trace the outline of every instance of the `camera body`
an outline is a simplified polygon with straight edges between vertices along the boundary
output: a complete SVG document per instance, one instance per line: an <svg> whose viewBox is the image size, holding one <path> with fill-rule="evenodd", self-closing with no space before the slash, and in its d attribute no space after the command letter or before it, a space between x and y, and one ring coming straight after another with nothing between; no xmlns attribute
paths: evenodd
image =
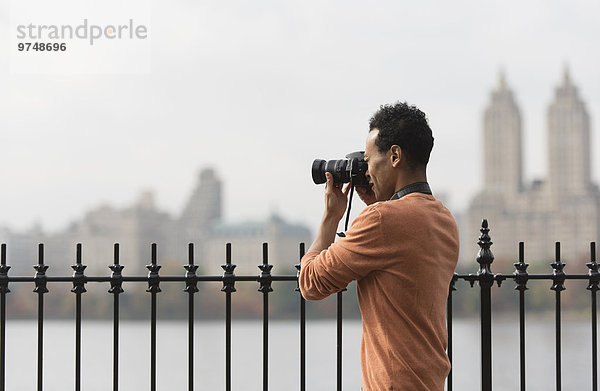
<svg viewBox="0 0 600 391"><path fill-rule="evenodd" d="M367 162L364 159L364 151L359 151L348 154L345 159L327 161L320 159L314 159L312 166L312 178L315 184L326 183L326 178L325 173L330 172L333 176L334 183L351 183L355 186L364 187L368 186L369 182L365 174L368 168Z"/></svg>

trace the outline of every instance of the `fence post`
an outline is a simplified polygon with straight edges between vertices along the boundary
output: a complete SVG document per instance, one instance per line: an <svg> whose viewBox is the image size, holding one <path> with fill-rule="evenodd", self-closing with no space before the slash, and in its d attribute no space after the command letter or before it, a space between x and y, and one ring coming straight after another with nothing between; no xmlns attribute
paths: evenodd
<svg viewBox="0 0 600 391"><path fill-rule="evenodd" d="M119 295L124 292L122 285L123 280L122 271L124 266L119 264L119 243L114 243L113 260L113 264L108 266L111 271L110 281L111 287L108 292L114 295L113 302L113 391L118 391L119 367Z"/></svg>
<svg viewBox="0 0 600 391"><path fill-rule="evenodd" d="M76 294L76 300L75 329L76 333L75 340L75 391L81 391L81 319L82 315L81 300L82 293L86 292L85 284L87 281L84 271L87 266L82 263L82 247L80 242L76 246L76 264L71 266L74 271L73 278L73 287L70 291Z"/></svg>
<svg viewBox="0 0 600 391"><path fill-rule="evenodd" d="M555 262L551 264L553 271L553 277L552 275L553 284L550 289L555 291L555 339L556 383L556 391L561 391L562 387L562 371L561 344L562 340L561 331L561 292L566 289L564 285L566 277L564 271L565 264L561 261L560 242L555 242Z"/></svg>
<svg viewBox="0 0 600 391"><path fill-rule="evenodd" d="M597 391L598 386L597 371L597 303L597 292L599 288L600 276L599 265L596 261L596 251L595 242L590 242L590 262L585 264L589 269L589 283L587 288L591 293L591 311L592 343L592 390Z"/></svg>
<svg viewBox="0 0 600 391"><path fill-rule="evenodd" d="M235 283L235 276L234 271L236 265L232 264L231 247L231 243L226 243L226 263L221 265L224 272L222 279L223 283L222 291L226 293L225 323L225 335L226 355L225 360L226 364L225 373L225 391L231 391L231 311L231 296L232 292L236 292Z"/></svg>
<svg viewBox="0 0 600 391"><path fill-rule="evenodd" d="M263 293L263 391L268 391L268 344L269 340L268 331L268 322L269 318L268 313L268 293L273 291L271 284L272 282L271 270L274 266L268 263L268 244L263 242L263 263L257 266L261 271L258 279L260 284L258 291Z"/></svg>
<svg viewBox="0 0 600 391"><path fill-rule="evenodd" d="M454 273L449 285L449 289L447 301L447 320L447 332L448 336L447 349L447 354L451 365L449 373L447 377L447 391L453 391L453 370L452 366L453 356L453 292L457 290L455 284L458 279L458 274Z"/></svg>
<svg viewBox="0 0 600 391"><path fill-rule="evenodd" d="M44 310L44 294L50 292L47 288L47 278L45 273L49 266L44 264L44 245L40 243L38 247L38 264L33 267L36 271L34 278L35 287L33 291L38 294L38 346L37 379L37 391L43 391L43 330L44 316L43 318Z"/></svg>
<svg viewBox="0 0 600 391"><path fill-rule="evenodd" d="M6 294L10 292L8 285L8 273L10 266L6 265L6 244L2 243L0 249L0 345L0 391L5 391L5 355L6 351L5 348L6 338L5 334L6 318Z"/></svg>
<svg viewBox="0 0 600 391"><path fill-rule="evenodd" d="M156 391L156 374L157 370L156 351L156 334L157 312L157 293L161 292L159 271L162 266L157 264L157 247L156 243L151 243L151 264L145 266L149 271L147 279L148 279L148 288L145 290L151 294L151 366L150 381L151 391Z"/></svg>
<svg viewBox="0 0 600 391"><path fill-rule="evenodd" d="M477 255L477 261L480 266L477 274L481 292L481 387L482 391L492 391L492 352L491 329L491 288L494 281L494 277L490 267L494 259L493 255L490 248L493 243L489 235L488 221L484 218L480 230L481 234L477 243L480 248Z"/></svg>
<svg viewBox="0 0 600 391"><path fill-rule="evenodd" d="M516 285L514 289L519 291L519 330L520 352L520 390L525 391L526 386L525 357L525 291L527 290L528 274L527 269L529 264L525 263L524 248L524 242L519 242L519 261L513 264L516 270L513 274Z"/></svg>
<svg viewBox="0 0 600 391"><path fill-rule="evenodd" d="M188 264L183 266L186 271L185 278L186 286L183 291L188 293L188 390L193 391L194 387L194 321L195 317L194 312L194 294L200 291L197 286L197 276L196 272L199 266L194 263L194 248L193 243L188 243Z"/></svg>
<svg viewBox="0 0 600 391"><path fill-rule="evenodd" d="M301 268L301 260L305 254L305 243L299 243L299 263L294 266L297 270L297 286L296 291L300 293L300 362L300 391L305 391L306 386L305 381L305 361L305 345L306 337L305 339L306 323L306 302L302 295L300 291L299 284L299 280Z"/></svg>

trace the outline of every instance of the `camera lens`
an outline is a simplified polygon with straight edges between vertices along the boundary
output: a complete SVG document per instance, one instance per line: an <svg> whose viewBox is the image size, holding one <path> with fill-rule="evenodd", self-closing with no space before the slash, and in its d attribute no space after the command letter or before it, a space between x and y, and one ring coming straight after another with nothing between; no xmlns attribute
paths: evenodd
<svg viewBox="0 0 600 391"><path fill-rule="evenodd" d="M346 159L324 161L326 160L318 159L313 161L311 172L314 183L319 184L326 183L326 172L330 172L333 177L333 182L338 184L351 182L356 186L368 186L368 181L365 175L368 167L364 159L364 152L360 151L346 155Z"/></svg>
<svg viewBox="0 0 600 391"><path fill-rule="evenodd" d="M315 184L319 184L326 183L326 172L330 172L332 174L334 183L346 183L350 181L350 176L347 170L348 160L344 159L338 160L331 160L327 161L319 159L313 160L312 169L312 177Z"/></svg>
<svg viewBox="0 0 600 391"><path fill-rule="evenodd" d="M325 169L326 161L321 159L316 159L313 161L311 173L312 171L312 178L314 183L317 184L321 184L326 182Z"/></svg>

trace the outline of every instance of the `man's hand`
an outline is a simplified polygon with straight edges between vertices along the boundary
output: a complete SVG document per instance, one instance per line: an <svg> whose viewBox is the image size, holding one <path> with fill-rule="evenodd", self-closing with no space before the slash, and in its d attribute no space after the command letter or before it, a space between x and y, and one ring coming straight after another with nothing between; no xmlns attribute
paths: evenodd
<svg viewBox="0 0 600 391"><path fill-rule="evenodd" d="M326 180L327 178L325 193L325 205L324 220L329 220L339 222L343 216L347 206L348 197L348 193L351 186L349 182L342 190L342 184L335 184L333 181L333 175L326 171Z"/></svg>
<svg viewBox="0 0 600 391"><path fill-rule="evenodd" d="M350 187L351 187L349 182L342 191L342 184L333 184L333 177L331 173L326 172L325 208L325 212L315 239L308 251L321 251L328 248L335 240L336 231L340 220L343 216L346 209L347 200Z"/></svg>
<svg viewBox="0 0 600 391"><path fill-rule="evenodd" d="M372 189L372 185L370 185L365 187L361 186L355 188L357 193L359 197L367 206L377 202L377 200L374 193Z"/></svg>

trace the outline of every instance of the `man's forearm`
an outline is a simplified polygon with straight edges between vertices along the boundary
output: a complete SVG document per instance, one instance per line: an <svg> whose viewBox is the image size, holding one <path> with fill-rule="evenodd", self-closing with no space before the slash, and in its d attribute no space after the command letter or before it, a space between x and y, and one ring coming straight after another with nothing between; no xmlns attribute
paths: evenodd
<svg viewBox="0 0 600 391"><path fill-rule="evenodd" d="M317 235L314 241L308 250L308 252L313 251L317 251L319 252L327 248L335 241L335 237L339 221L325 216L321 222Z"/></svg>

